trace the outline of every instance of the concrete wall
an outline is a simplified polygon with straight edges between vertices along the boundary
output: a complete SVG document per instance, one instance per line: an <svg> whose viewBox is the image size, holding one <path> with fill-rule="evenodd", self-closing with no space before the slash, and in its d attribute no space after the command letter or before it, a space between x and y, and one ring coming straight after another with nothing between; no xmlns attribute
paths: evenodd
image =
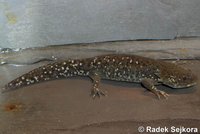
<svg viewBox="0 0 200 134"><path fill-rule="evenodd" d="M0 48L18 48L37 47L49 45L64 44L98 42L107 41L124 40L147 39L172 39L178 36L200 36L200 0L83 0L17 0L0 0Z"/></svg>

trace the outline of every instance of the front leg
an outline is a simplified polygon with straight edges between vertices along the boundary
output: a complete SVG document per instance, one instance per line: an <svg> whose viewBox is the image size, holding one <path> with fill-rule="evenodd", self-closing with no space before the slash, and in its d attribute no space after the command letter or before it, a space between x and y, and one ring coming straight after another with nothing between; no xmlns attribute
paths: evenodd
<svg viewBox="0 0 200 134"><path fill-rule="evenodd" d="M143 86L153 93L160 99L161 97L159 96L162 96L167 99L169 95L163 91L158 90L155 86L155 82L151 79L144 79L141 81Z"/></svg>
<svg viewBox="0 0 200 134"><path fill-rule="evenodd" d="M92 73L88 76L92 79L93 83L93 86L91 92L92 99L93 98L97 97L95 96L102 97L100 96L105 96L105 93L99 89L99 86L101 79L98 73Z"/></svg>

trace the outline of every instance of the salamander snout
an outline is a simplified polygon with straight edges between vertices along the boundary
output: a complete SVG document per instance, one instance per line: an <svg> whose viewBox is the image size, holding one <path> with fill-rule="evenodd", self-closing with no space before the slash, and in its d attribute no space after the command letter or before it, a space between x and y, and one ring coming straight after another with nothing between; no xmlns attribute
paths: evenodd
<svg viewBox="0 0 200 134"><path fill-rule="evenodd" d="M189 87L193 86L197 84L197 78L198 80L197 76L190 71L188 73L184 74L180 77L178 79L178 85L181 87L179 88L184 87Z"/></svg>
<svg viewBox="0 0 200 134"><path fill-rule="evenodd" d="M167 79L165 79L164 84L169 86L173 88L184 88L193 86L197 84L197 81L198 79L196 75L191 72L193 71L187 70L180 70L182 69L178 70L174 72L173 71L170 75L169 74Z"/></svg>

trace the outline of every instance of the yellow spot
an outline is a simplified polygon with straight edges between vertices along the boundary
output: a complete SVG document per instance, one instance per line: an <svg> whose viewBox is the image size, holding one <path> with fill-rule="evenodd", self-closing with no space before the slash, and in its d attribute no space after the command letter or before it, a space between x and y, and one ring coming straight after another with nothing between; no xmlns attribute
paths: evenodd
<svg viewBox="0 0 200 134"><path fill-rule="evenodd" d="M17 22L17 18L14 13L8 12L6 14L7 19L9 24L15 24Z"/></svg>

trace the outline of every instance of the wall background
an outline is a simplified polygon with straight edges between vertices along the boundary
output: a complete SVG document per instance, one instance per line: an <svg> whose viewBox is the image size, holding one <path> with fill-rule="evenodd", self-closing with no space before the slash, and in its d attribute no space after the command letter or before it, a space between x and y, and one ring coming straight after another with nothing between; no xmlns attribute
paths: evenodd
<svg viewBox="0 0 200 134"><path fill-rule="evenodd" d="M122 0L65 0L22 0L0 0L0 48L19 48L38 47L50 45L55 45L77 43L104 42L102 41L130 40L143 39L173 39L176 37L183 37L200 36L200 0Z"/></svg>

